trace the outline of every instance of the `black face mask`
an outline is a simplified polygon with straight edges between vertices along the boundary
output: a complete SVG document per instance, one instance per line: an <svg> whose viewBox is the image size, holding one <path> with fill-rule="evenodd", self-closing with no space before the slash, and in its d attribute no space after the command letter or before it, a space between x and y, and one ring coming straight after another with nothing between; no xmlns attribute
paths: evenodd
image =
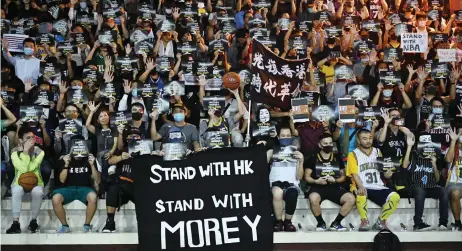
<svg viewBox="0 0 462 251"><path fill-rule="evenodd" d="M322 152L323 151L326 153L331 153L333 150L333 146L323 146L322 148Z"/></svg>
<svg viewBox="0 0 462 251"><path fill-rule="evenodd" d="M391 40L396 40L397 38L396 34L391 34L390 36Z"/></svg>
<svg viewBox="0 0 462 251"><path fill-rule="evenodd" d="M132 114L132 119L136 121L137 121L141 120L143 115L141 114L143 113L137 112L133 113Z"/></svg>
<svg viewBox="0 0 462 251"><path fill-rule="evenodd" d="M215 116L217 117L221 117L222 116L222 112L224 112L220 109L221 110L216 110L214 113Z"/></svg>
<svg viewBox="0 0 462 251"><path fill-rule="evenodd" d="M435 86L431 86L427 88L426 93L430 95L435 95L437 91L437 88Z"/></svg>
<svg viewBox="0 0 462 251"><path fill-rule="evenodd" d="M2 80L6 80L9 79L9 72L5 71L2 71L1 74L1 78Z"/></svg>

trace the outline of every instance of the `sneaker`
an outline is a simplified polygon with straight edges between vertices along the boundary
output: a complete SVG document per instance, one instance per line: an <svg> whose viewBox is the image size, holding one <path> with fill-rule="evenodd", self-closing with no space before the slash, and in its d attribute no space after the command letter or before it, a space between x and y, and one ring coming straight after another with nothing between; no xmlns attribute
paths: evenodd
<svg viewBox="0 0 462 251"><path fill-rule="evenodd" d="M64 224L58 231L57 229L57 233L70 233L71 231L69 227L68 226L64 226Z"/></svg>
<svg viewBox="0 0 462 251"><path fill-rule="evenodd" d="M296 232L296 228L291 221L292 220L284 220L284 231L287 232Z"/></svg>
<svg viewBox="0 0 462 251"><path fill-rule="evenodd" d="M425 231L430 229L431 227L431 226L425 223L420 223L416 225L415 224L413 228L414 230L415 231Z"/></svg>
<svg viewBox="0 0 462 251"><path fill-rule="evenodd" d="M115 222L113 221L111 221L107 220L105 225L102 230L103 233L112 233L116 232Z"/></svg>
<svg viewBox="0 0 462 251"><path fill-rule="evenodd" d="M85 233L89 233L91 230L91 226L88 224L84 224L83 227L83 232Z"/></svg>
<svg viewBox="0 0 462 251"><path fill-rule="evenodd" d="M6 234L16 234L21 233L21 230L19 222L15 221L14 221L10 228L6 230Z"/></svg>
<svg viewBox="0 0 462 251"><path fill-rule="evenodd" d="M372 227L372 229L378 231L385 230L383 229L388 229L387 222L386 220L382 220L382 221L379 219L378 218L376 222Z"/></svg>
<svg viewBox="0 0 462 251"><path fill-rule="evenodd" d="M340 223L338 223L335 221L331 223L330 228L331 231L347 231L347 228L343 227Z"/></svg>
<svg viewBox="0 0 462 251"><path fill-rule="evenodd" d="M448 231L448 229L447 225L441 224L440 223L438 227L439 231Z"/></svg>
<svg viewBox="0 0 462 251"><path fill-rule="evenodd" d="M316 232L323 232L327 230L326 225L325 223L322 223L318 224L316 228Z"/></svg>
<svg viewBox="0 0 462 251"><path fill-rule="evenodd" d="M37 230L39 226L38 227L37 221L38 220L35 219L31 220L29 226L28 225L28 230L32 233L36 233Z"/></svg>
<svg viewBox="0 0 462 251"><path fill-rule="evenodd" d="M283 220L277 220L274 225L273 227L273 231L276 232L280 232L284 230L284 225L282 221Z"/></svg>
<svg viewBox="0 0 462 251"><path fill-rule="evenodd" d="M361 223L359 227L359 231L369 231L370 229L369 223L367 219L361 219Z"/></svg>

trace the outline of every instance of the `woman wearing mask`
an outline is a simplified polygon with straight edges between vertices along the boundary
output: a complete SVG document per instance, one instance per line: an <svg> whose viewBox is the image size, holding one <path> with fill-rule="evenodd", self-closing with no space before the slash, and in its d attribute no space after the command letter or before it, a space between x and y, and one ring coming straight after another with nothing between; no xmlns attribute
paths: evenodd
<svg viewBox="0 0 462 251"><path fill-rule="evenodd" d="M91 1L91 6L88 6L88 4L87 0L71 0L70 3L69 16L69 20L73 21L77 16L77 19L80 15L85 14L89 16L93 15L94 22L97 23L98 19L97 6L97 2L94 0ZM78 2L78 8L75 8L75 6Z"/></svg>
<svg viewBox="0 0 462 251"><path fill-rule="evenodd" d="M403 109L407 109L412 107L412 103L409 97L405 91L404 84L400 83L397 88L395 85L387 85L385 86L380 82L377 87L377 91L372 100L371 101L370 106L377 106L390 108L393 107L398 107Z"/></svg>
<svg viewBox="0 0 462 251"><path fill-rule="evenodd" d="M385 48L393 48L397 49L400 48L400 43L398 40L398 36L396 35L394 26L392 26L392 25L388 19L386 20L385 21L385 27L384 40L384 44Z"/></svg>
<svg viewBox="0 0 462 251"><path fill-rule="evenodd" d="M291 220L296 208L299 190L299 182L303 177L304 172L303 168L304 158L302 153L296 150L295 146L291 146L293 139L290 128L282 126L280 130L279 137L279 146L267 151L268 162L271 166L270 177L270 183L273 200L273 209L276 221L273 227L273 232L278 232L282 231L289 232L295 232L297 228L293 225ZM285 216L283 221L284 202L285 202ZM286 159L287 157L288 161L282 159Z"/></svg>

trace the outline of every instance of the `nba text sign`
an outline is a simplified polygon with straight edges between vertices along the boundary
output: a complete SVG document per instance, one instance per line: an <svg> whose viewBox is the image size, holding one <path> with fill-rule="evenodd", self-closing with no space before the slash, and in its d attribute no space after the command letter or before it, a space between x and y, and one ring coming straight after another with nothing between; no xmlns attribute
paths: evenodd
<svg viewBox="0 0 462 251"><path fill-rule="evenodd" d="M194 155L190 155L187 159L178 161L163 161L162 157L152 156L140 156L135 158L133 168L135 191L136 210L138 225L139 251L166 250L191 250L250 251L254 250L265 251L272 251L273 237L269 207L269 189L268 170L266 162L266 152L263 145L251 148L228 148L208 150Z"/></svg>

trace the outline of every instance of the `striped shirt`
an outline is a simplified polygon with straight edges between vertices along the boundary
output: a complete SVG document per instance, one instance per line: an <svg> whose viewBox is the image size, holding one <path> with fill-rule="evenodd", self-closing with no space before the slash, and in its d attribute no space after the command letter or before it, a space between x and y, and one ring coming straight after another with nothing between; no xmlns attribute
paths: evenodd
<svg viewBox="0 0 462 251"><path fill-rule="evenodd" d="M414 187L433 188L438 186L431 163L431 159L427 159L414 156L412 159L409 170L410 174L410 187Z"/></svg>
<svg viewBox="0 0 462 251"><path fill-rule="evenodd" d="M387 189L382 181L380 172L378 171L378 167L376 163L377 157L381 157L380 149L373 147L371 154L367 155L358 148L349 153L347 163L347 176L351 177L354 173L358 175L364 188L374 190L378 190ZM353 181L352 183L351 190L353 191L357 188Z"/></svg>

